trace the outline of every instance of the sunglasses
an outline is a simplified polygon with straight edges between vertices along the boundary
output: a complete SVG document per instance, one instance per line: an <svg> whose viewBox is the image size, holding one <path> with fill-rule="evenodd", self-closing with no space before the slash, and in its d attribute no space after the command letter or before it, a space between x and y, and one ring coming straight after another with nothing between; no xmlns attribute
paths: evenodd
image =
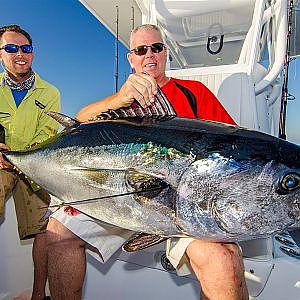
<svg viewBox="0 0 300 300"><path fill-rule="evenodd" d="M159 42L158 43L154 43L148 46L146 45L142 45L137 47L130 50L130 53L134 52L137 55L141 56L146 54L148 50L149 47L153 53L158 53L162 52L165 46L163 43Z"/></svg>
<svg viewBox="0 0 300 300"><path fill-rule="evenodd" d="M0 48L0 49L4 49L7 53L17 53L20 48L22 52L28 54L33 52L33 46L28 44L22 45L21 46L13 44L7 44Z"/></svg>

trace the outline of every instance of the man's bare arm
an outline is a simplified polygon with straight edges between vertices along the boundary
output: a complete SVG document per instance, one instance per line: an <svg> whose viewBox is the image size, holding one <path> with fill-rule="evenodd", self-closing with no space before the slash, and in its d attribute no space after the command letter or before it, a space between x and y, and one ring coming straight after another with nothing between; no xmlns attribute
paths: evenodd
<svg viewBox="0 0 300 300"><path fill-rule="evenodd" d="M157 85L154 78L146 74L140 73L142 74L131 74L127 80L121 88L120 91L113 95L99 101L93 103L87 106L80 110L76 117L79 121L84 122L88 122L92 118L110 109L117 109L121 107L127 107L131 105L134 100L138 101L143 107L150 105L154 100L154 96L157 92Z"/></svg>

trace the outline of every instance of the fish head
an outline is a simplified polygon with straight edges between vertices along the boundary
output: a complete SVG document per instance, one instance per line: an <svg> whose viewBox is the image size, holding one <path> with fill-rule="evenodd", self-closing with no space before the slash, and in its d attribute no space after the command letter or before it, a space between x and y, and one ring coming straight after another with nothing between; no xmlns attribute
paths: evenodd
<svg viewBox="0 0 300 300"><path fill-rule="evenodd" d="M190 233L195 233L203 232L203 236L209 236L216 240L232 241L243 240L266 236L286 229L300 226L300 170L273 160L267 162L256 159L244 161L239 161L216 154L207 158L196 161L184 175L180 184L177 211L180 226Z"/></svg>

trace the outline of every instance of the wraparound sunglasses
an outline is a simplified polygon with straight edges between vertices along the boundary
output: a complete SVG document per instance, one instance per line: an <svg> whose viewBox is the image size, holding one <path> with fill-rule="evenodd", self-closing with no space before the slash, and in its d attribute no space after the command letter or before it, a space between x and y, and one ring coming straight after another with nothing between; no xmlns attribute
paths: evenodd
<svg viewBox="0 0 300 300"><path fill-rule="evenodd" d="M146 54L148 50L149 47L153 53L159 53L164 49L165 45L163 43L159 42L158 43L154 43L148 46L149 45L142 45L137 47L130 50L130 53L135 53L137 55L141 56Z"/></svg>
<svg viewBox="0 0 300 300"><path fill-rule="evenodd" d="M20 48L22 52L28 54L33 52L33 46L28 44L22 45L21 46L14 44L7 44L0 48L0 49L4 49L7 53L17 53Z"/></svg>

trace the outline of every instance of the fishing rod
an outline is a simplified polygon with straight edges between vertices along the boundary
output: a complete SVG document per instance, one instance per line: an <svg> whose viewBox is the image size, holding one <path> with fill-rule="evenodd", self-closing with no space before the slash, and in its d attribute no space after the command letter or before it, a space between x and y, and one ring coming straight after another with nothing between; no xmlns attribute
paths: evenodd
<svg viewBox="0 0 300 300"><path fill-rule="evenodd" d="M289 0L288 15L288 21L287 44L287 48L284 65L283 72L283 81L281 99L280 117L279 122L279 138L285 139L286 141L286 121L287 107L288 101L293 100L296 98L288 92L289 69L289 65L290 61L294 59L290 57L291 53L291 39L292 33L295 29L292 25L293 14L295 10L295 6L294 5L293 0Z"/></svg>

